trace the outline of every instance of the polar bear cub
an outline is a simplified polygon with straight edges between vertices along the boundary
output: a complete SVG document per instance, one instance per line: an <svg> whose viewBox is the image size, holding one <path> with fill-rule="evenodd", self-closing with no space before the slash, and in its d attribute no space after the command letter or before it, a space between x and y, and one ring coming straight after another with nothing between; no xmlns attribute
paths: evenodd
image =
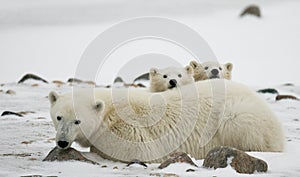
<svg viewBox="0 0 300 177"><path fill-rule="evenodd" d="M221 64L217 62L213 61L204 62L201 64L195 61L191 61L190 64L192 67L194 71L194 77L195 81L210 79L217 79L215 78L231 80L232 74L233 64L231 63Z"/></svg>
<svg viewBox="0 0 300 177"><path fill-rule="evenodd" d="M187 66L184 68L174 67L170 67L162 69L152 68L149 73L150 73L149 77L150 81L150 91L153 92L160 92L165 91L169 89L171 89L175 87L179 87L187 84L194 83L194 79L193 74L194 74L193 69L191 66Z"/></svg>

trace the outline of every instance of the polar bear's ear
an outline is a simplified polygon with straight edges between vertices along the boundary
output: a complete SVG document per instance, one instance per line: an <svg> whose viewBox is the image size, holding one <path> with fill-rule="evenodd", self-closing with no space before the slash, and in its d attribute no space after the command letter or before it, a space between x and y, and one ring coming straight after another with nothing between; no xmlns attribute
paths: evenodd
<svg viewBox="0 0 300 177"><path fill-rule="evenodd" d="M151 68L149 73L151 73L149 74L153 76L158 73L158 69L156 68Z"/></svg>
<svg viewBox="0 0 300 177"><path fill-rule="evenodd" d="M95 101L95 104L94 109L99 112L102 112L104 110L105 106L103 101L99 100Z"/></svg>
<svg viewBox="0 0 300 177"><path fill-rule="evenodd" d="M193 61L190 62L190 66L194 69L198 66L198 63L197 62L193 60Z"/></svg>
<svg viewBox="0 0 300 177"><path fill-rule="evenodd" d="M58 100L59 96L55 91L52 91L50 92L48 97L51 104L51 105L56 104L54 103Z"/></svg>
<svg viewBox="0 0 300 177"><path fill-rule="evenodd" d="M228 71L232 71L233 67L233 64L231 63L227 63L224 65L225 67Z"/></svg>
<svg viewBox="0 0 300 177"><path fill-rule="evenodd" d="M193 70L192 66L189 66L189 65L185 67L186 72L189 74L193 74L194 73Z"/></svg>

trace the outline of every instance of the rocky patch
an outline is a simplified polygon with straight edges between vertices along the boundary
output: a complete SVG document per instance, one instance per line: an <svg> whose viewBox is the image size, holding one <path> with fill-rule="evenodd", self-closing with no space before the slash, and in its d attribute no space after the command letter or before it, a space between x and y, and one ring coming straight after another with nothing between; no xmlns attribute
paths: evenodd
<svg viewBox="0 0 300 177"><path fill-rule="evenodd" d="M91 163L94 164L99 164L97 163L92 161L86 158L78 151L73 148L69 148L65 150L66 149L59 149L58 147L54 147L56 148L52 149L43 161L63 161L74 160Z"/></svg>
<svg viewBox="0 0 300 177"><path fill-rule="evenodd" d="M256 5L251 5L247 7L242 11L242 14L241 12L240 17L242 17L246 15L250 15L255 16L260 18L261 16L261 12L260 8Z"/></svg>
<svg viewBox="0 0 300 177"><path fill-rule="evenodd" d="M225 147L221 146L213 149L208 153L203 163L203 166L207 168L214 168L214 169L227 167L229 165L239 173L252 174L257 171L258 172L265 172L268 170L268 166L266 162L260 159L251 156L242 151L229 147Z"/></svg>
<svg viewBox="0 0 300 177"><path fill-rule="evenodd" d="M292 95L277 95L275 99L277 101L284 99L290 99L299 101L299 98L296 97Z"/></svg>
<svg viewBox="0 0 300 177"><path fill-rule="evenodd" d="M147 165L143 162L142 162L139 160L135 159L133 160L126 165L128 167L134 164L138 164L147 168Z"/></svg>
<svg viewBox="0 0 300 177"><path fill-rule="evenodd" d="M187 163L193 166L197 167L197 166L187 154L183 152L177 152L172 154L171 154L169 159L165 160L167 161L162 162L158 168L161 169L165 168L170 165L170 164L179 162L182 163Z"/></svg>
<svg viewBox="0 0 300 177"><path fill-rule="evenodd" d="M276 89L270 88L264 88L266 89L261 89L256 92L261 93L266 93L275 94L279 94L279 93Z"/></svg>
<svg viewBox="0 0 300 177"><path fill-rule="evenodd" d="M31 79L44 82L44 83L48 83L49 82L44 79L36 75L32 74L27 74L23 76L18 82L18 84L25 82L27 80Z"/></svg>
<svg viewBox="0 0 300 177"><path fill-rule="evenodd" d="M13 90L8 90L4 93L11 95L15 95L17 93Z"/></svg>

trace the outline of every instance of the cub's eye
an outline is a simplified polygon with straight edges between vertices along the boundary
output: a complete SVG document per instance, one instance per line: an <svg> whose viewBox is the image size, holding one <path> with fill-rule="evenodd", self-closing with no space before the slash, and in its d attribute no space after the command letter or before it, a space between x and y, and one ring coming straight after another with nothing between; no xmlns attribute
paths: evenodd
<svg viewBox="0 0 300 177"><path fill-rule="evenodd" d="M73 123L77 125L81 123L81 121L79 120L77 120Z"/></svg>
<svg viewBox="0 0 300 177"><path fill-rule="evenodd" d="M220 68L219 66L219 70L222 70L221 66Z"/></svg>
<svg viewBox="0 0 300 177"><path fill-rule="evenodd" d="M181 78L183 76L180 74L178 74L178 77Z"/></svg>
<svg viewBox="0 0 300 177"><path fill-rule="evenodd" d="M209 68L207 66L203 69L207 70Z"/></svg>
<svg viewBox="0 0 300 177"><path fill-rule="evenodd" d="M163 78L167 78L167 75L163 75Z"/></svg>
<svg viewBox="0 0 300 177"><path fill-rule="evenodd" d="M59 121L63 119L62 118L61 116L57 116L57 120Z"/></svg>

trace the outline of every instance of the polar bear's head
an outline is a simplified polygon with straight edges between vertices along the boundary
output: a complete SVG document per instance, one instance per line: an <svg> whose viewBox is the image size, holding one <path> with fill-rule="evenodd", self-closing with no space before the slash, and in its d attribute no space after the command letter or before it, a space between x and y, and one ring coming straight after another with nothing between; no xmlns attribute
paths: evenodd
<svg viewBox="0 0 300 177"><path fill-rule="evenodd" d="M191 61L190 64L194 70L194 78L196 81L210 79L214 79L218 78L221 79L226 79L231 80L233 65L232 63L220 64L217 62L211 61L205 62L201 64L195 61Z"/></svg>
<svg viewBox="0 0 300 177"><path fill-rule="evenodd" d="M153 92L159 92L163 91L184 85L195 82L194 81L193 74L193 69L191 66L187 66L184 68L170 67L162 69L160 69L154 68L150 69L150 90Z"/></svg>
<svg viewBox="0 0 300 177"><path fill-rule="evenodd" d="M58 95L57 93L52 91L49 95L49 99L51 104L50 114L56 130L56 144L58 148L66 149L70 147L74 141L75 141L84 147L88 147L91 145L89 139L97 129L100 123L99 118L103 115L104 105L103 101L95 101L88 96L84 94L77 94L71 93L62 95Z"/></svg>

